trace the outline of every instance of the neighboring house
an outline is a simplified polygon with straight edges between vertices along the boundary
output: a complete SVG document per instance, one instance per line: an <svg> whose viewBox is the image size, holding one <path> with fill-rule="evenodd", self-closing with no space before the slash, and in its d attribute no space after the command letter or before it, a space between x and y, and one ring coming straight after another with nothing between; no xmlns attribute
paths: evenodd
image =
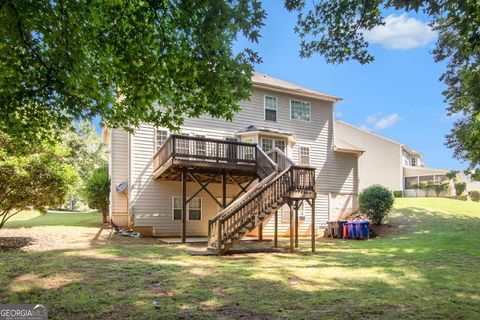
<svg viewBox="0 0 480 320"><path fill-rule="evenodd" d="M359 190L362 190L371 185L376 184L382 185L393 191L403 191L404 196L425 196L424 190L416 190L412 188L413 184L417 184L423 181L440 182L447 180L445 175L449 170L430 168L425 165L422 158L422 153L412 150L408 146L366 130L342 121L336 121L335 126L335 139L340 140L347 141L365 151L365 153L359 159ZM434 195L433 190L430 195Z"/></svg>
<svg viewBox="0 0 480 320"><path fill-rule="evenodd" d="M480 190L480 181L474 180L468 175L461 171L460 171L457 176L457 179L460 181L466 182L467 186L466 185L466 190L467 192L475 190Z"/></svg>
<svg viewBox="0 0 480 320"><path fill-rule="evenodd" d="M298 234L309 234L343 211L350 210L355 206L358 189L357 180L357 160L362 151L350 144L342 142L334 143L333 105L340 99L265 75L256 73L253 78L254 91L249 101L240 102L241 110L231 122L204 116L193 119L186 119L181 129L181 135L173 135L166 129L143 124L131 135L120 129L106 129L104 135L109 144L110 156L110 171L112 184L110 216L117 225L134 227L145 234L164 237L177 236L210 236L214 246L219 219L226 229L242 224L242 229L235 229L236 235L247 232L269 235L275 234L275 225L279 235L289 235L293 231L290 227L291 212L287 204L291 203L298 215ZM124 192L116 192L116 188L125 181L128 187ZM312 207L316 207L314 223L312 228ZM229 234L227 229L223 237L235 237ZM244 209L254 203L250 210ZM265 153L271 151L268 158Z"/></svg>

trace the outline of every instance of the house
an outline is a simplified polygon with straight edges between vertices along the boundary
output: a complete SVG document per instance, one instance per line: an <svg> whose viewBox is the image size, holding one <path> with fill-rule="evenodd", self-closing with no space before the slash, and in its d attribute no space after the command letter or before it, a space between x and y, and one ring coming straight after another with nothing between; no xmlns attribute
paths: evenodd
<svg viewBox="0 0 480 320"><path fill-rule="evenodd" d="M371 185L376 184L382 185L393 191L402 191L405 196L425 196L425 190L415 190L413 186L423 181L436 182L442 182L446 180L445 174L450 170L431 168L427 167L423 160L423 154L408 147L408 146L345 122L343 121L336 121L335 126L335 140L348 141L366 152L358 161L359 179L359 190L362 190Z"/></svg>
<svg viewBox="0 0 480 320"><path fill-rule="evenodd" d="M131 135L120 129L105 129L104 137L108 141L110 156L111 194L110 217L116 225L132 227L146 235L168 237L208 237L210 245L221 251L227 248L237 239L248 233L267 237L309 235L313 236L326 222L344 211L354 209L358 188L358 176L357 163L362 151L353 145L342 141L334 143L334 104L341 99L256 72L252 79L254 90L250 100L240 102L241 110L231 122L206 116L185 120L180 133L173 134L166 129L143 124Z"/></svg>

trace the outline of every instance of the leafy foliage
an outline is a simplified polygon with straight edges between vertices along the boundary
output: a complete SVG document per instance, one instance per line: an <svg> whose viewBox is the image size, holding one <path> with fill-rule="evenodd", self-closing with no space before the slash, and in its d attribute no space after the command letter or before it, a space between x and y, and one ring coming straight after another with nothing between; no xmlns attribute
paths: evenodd
<svg viewBox="0 0 480 320"><path fill-rule="evenodd" d="M372 185L361 192L359 196L359 211L367 215L371 221L375 224L380 225L383 219L390 211L392 207L394 202L394 198L391 191L384 187L380 185Z"/></svg>
<svg viewBox="0 0 480 320"><path fill-rule="evenodd" d="M177 130L185 117L197 117L201 115L231 119L239 109L238 102L251 96L252 65L260 61L259 56L248 47L236 54L233 49L233 43L240 34L256 43L266 14L257 0L237 1L132 1L126 0L104 1L67 1L3 0L0 4L0 129L21 142L50 140L59 134L59 130L69 127L73 120L90 119L98 114L107 126L131 129L144 122Z"/></svg>
<svg viewBox="0 0 480 320"><path fill-rule="evenodd" d="M416 183L412 183L414 184L411 184L411 188L415 190L416 197L418 197L418 191L420 188L420 184Z"/></svg>
<svg viewBox="0 0 480 320"><path fill-rule="evenodd" d="M434 183L433 185L432 183L432 188L434 191L437 197L439 197L441 192L446 191L448 188L448 184L446 183Z"/></svg>
<svg viewBox="0 0 480 320"><path fill-rule="evenodd" d="M473 190L469 192L469 196L471 200L476 202L480 202L480 190Z"/></svg>
<svg viewBox="0 0 480 320"><path fill-rule="evenodd" d="M94 170L87 181L83 190L83 196L87 202L90 208L94 209L98 209L102 214L103 218L103 222L108 222L107 216L108 216L109 203L110 185L110 180L108 172L108 166L103 166Z"/></svg>
<svg viewBox="0 0 480 320"><path fill-rule="evenodd" d="M449 180L456 180L457 178L458 172L460 171L454 170L450 171L446 173L446 178Z"/></svg>
<svg viewBox="0 0 480 320"><path fill-rule="evenodd" d="M96 132L95 126L89 122L85 121L76 124L62 134L62 146L67 152L65 159L68 164L75 170L82 179L86 179L92 173L94 169L108 164L108 159L106 149L106 145L102 143L100 136Z"/></svg>
<svg viewBox="0 0 480 320"><path fill-rule="evenodd" d="M393 195L395 198L399 198L403 197L403 191L401 190L395 190L397 191L393 191Z"/></svg>
<svg viewBox="0 0 480 320"><path fill-rule="evenodd" d="M0 150L0 229L4 226L5 222L20 211L30 208L45 213L48 206L55 206L63 203L65 197L69 192L76 179L76 175L70 166L63 161L64 152L58 147L43 147L43 150L26 155L10 155L4 150ZM3 135L0 140L7 140Z"/></svg>
<svg viewBox="0 0 480 320"><path fill-rule="evenodd" d="M429 196L430 190L432 190L432 183L428 181L421 181L419 185L419 189L424 190L427 197Z"/></svg>
<svg viewBox="0 0 480 320"><path fill-rule="evenodd" d="M456 196L461 196L464 192L465 191L467 186L466 182L465 182L459 181L461 182L457 182L454 184L454 188L455 190Z"/></svg>
<svg viewBox="0 0 480 320"><path fill-rule="evenodd" d="M356 0L331 0L315 1L312 5L302 0L285 0L286 9L299 13L296 31L301 36L300 56L309 57L316 53L323 55L328 63L342 63L349 60L356 60L363 64L373 61L373 57L368 51L368 43L364 38L364 32L385 23L381 13L392 9L417 12L421 11L430 18L430 25L438 35L436 47L433 52L435 62L445 62L447 67L440 79L448 86L443 93L445 100L449 105L447 110L449 115L458 114L463 116L454 126L446 140L446 145L453 149L455 157L468 161L470 165L469 170L477 169L476 176L480 178L480 31L480 6L477 0L466 0L462 1L450 0L374 0L370 1Z"/></svg>
<svg viewBox="0 0 480 320"><path fill-rule="evenodd" d="M74 125L62 134L62 146L66 151L65 160L76 172L80 178L76 185L68 196L68 204L71 211L87 206L81 202L79 196L86 181L93 171L97 168L108 164L106 145L102 143L100 136L96 132L95 126L91 122L83 121Z"/></svg>

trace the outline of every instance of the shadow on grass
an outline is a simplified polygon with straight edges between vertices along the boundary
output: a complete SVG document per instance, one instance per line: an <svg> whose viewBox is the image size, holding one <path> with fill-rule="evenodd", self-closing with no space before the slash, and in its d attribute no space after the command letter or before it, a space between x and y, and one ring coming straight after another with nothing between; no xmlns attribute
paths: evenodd
<svg viewBox="0 0 480 320"><path fill-rule="evenodd" d="M129 239L113 237L105 241L92 240L94 247L88 250L59 250L40 253L5 252L0 259L0 301L7 303L46 303L52 318L102 319L106 318L197 319L225 318L264 319L374 318L378 319L453 318L475 319L480 318L478 306L480 302L478 276L479 259L478 254L479 233L467 231L480 227L480 219L459 217L415 208L402 209L403 215L391 217L390 222L393 226L405 225L403 231L384 238L365 241L349 241L339 240L317 241L318 254L267 254L220 257L187 256L184 251L197 246L171 245L161 244L154 239ZM301 249L308 250L308 240L300 242Z"/></svg>

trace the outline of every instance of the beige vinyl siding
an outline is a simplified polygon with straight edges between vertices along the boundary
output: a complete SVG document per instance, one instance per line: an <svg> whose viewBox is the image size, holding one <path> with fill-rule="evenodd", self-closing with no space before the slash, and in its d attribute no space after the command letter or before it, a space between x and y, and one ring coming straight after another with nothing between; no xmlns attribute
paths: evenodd
<svg viewBox="0 0 480 320"><path fill-rule="evenodd" d="M110 140L110 158L111 192L111 217L114 223L121 225L126 225L128 220L127 217L127 195L115 192L115 187L122 182L128 182L128 134L124 131L120 129L112 129L110 132L111 135Z"/></svg>
<svg viewBox="0 0 480 320"><path fill-rule="evenodd" d="M317 192L316 207L316 222L318 226L325 223L329 216L329 192L356 192L356 156L341 155L333 151L333 116L331 103L312 99L298 98L311 104L311 123L290 119L290 100L296 96L256 89L250 100L241 103L241 110L235 117L234 122L203 116L196 119L186 119L181 131L213 138L233 137L236 132L250 125L261 127L270 127L290 132L295 136L297 142L287 153L298 163L298 146L309 146L311 165L317 168L316 173ZM130 176L131 191L130 196L130 213L135 216L135 226L153 226L155 235L164 236L178 236L180 231L180 221L172 221L172 196L181 196L180 182L163 182L153 180L154 128L149 125L143 125L130 137L131 143L130 157L131 161ZM217 213L217 204L203 191L199 196L203 199L202 221L188 221L186 232L190 235L206 235L208 219ZM264 95L275 96L278 103L276 123L264 120ZM305 205L305 221L300 229L306 232L310 224L310 207ZM220 185L213 186L214 196L221 197ZM198 188L193 184L189 184L187 193L192 194ZM230 185L228 197L232 197L234 193ZM271 227L269 222L266 227L266 232Z"/></svg>
<svg viewBox="0 0 480 320"><path fill-rule="evenodd" d="M393 141L383 138L342 122L337 122L335 130L336 137L345 141L365 151L365 153L360 157L358 162L359 178L359 191L373 184L380 184L392 190L403 190L403 184L402 178L403 174L402 170L403 164L401 145Z"/></svg>

